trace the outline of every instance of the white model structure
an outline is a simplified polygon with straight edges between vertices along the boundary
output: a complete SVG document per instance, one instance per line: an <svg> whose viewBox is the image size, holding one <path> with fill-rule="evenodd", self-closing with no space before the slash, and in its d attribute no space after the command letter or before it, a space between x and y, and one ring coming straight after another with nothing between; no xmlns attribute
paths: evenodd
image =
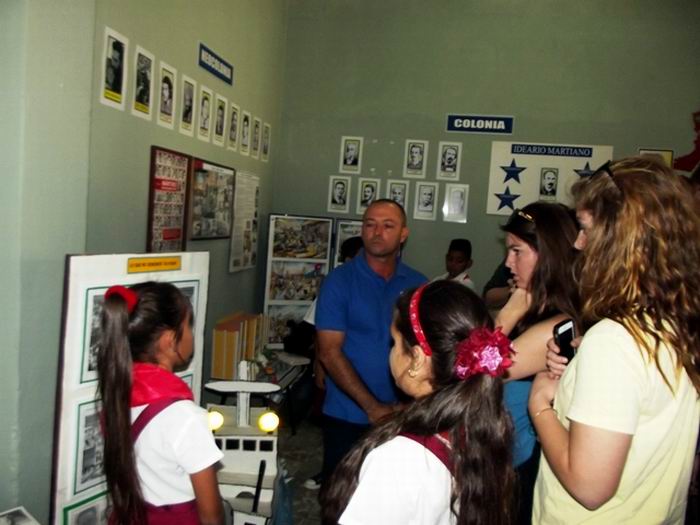
<svg viewBox="0 0 700 525"><path fill-rule="evenodd" d="M250 393L269 394L280 390L280 386L273 383L239 380L210 382L205 385L206 389L222 394L237 394L237 406L219 405L208 405L208 409L220 412L224 417L224 423L214 434L215 442L224 454L223 467L217 474L221 496L233 507L233 524L256 525L266 525L272 514L273 493L277 475L277 465L278 437L276 429L271 432L261 431L255 423L251 427L250 420L257 422L260 415L267 411L265 407L250 408ZM244 378L248 377L248 362L242 361L239 368L239 377Z"/></svg>

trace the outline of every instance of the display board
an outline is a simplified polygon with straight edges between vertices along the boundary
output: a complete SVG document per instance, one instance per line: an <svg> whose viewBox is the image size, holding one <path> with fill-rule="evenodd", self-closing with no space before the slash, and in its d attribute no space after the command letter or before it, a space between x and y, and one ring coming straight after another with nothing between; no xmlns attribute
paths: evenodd
<svg viewBox="0 0 700 525"><path fill-rule="evenodd" d="M192 387L196 404L200 397L209 265L209 254L205 252L191 252L162 255L124 254L112 255L68 256L65 275L61 341L55 415L52 485L51 523L70 524L78 523L81 516L94 517L90 523L102 523L108 511L105 479L102 467L103 461L102 440L99 419L100 404L97 398L97 378L96 365L99 340L99 319L105 291L114 284L128 285L151 280L169 282L179 287L192 303L194 315L194 356L186 369L176 373Z"/></svg>
<svg viewBox="0 0 700 525"><path fill-rule="evenodd" d="M264 309L269 321L268 346L272 348L282 348L282 338L287 334L287 323L291 321L300 322L316 296L322 280L328 272L331 258L331 241L333 221L328 218L271 214L269 221L269 229L265 296Z"/></svg>

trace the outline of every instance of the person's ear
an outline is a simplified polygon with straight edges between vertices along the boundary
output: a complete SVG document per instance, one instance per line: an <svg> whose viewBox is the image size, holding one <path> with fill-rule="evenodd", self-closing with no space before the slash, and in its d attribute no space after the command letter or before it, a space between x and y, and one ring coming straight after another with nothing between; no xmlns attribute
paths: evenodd
<svg viewBox="0 0 700 525"><path fill-rule="evenodd" d="M170 329L165 329L160 335L157 341L157 344L159 351L164 352L172 351L176 346L176 335L175 331Z"/></svg>
<svg viewBox="0 0 700 525"><path fill-rule="evenodd" d="M472 264L473 264L473 260L471 259L469 259L466 265L467 270L468 269L471 268Z"/></svg>
<svg viewBox="0 0 700 525"><path fill-rule="evenodd" d="M411 349L411 368L416 371L422 371L422 369L427 363L427 357L424 352L422 348L418 345L414 345Z"/></svg>
<svg viewBox="0 0 700 525"><path fill-rule="evenodd" d="M402 244L405 242L409 235L409 230L407 226L402 226L400 241L401 245Z"/></svg>

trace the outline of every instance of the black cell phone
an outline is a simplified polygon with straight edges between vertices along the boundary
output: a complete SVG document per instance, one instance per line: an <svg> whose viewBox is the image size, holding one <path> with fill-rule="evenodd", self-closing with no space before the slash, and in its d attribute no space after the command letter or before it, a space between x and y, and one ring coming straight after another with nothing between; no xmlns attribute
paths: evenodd
<svg viewBox="0 0 700 525"><path fill-rule="evenodd" d="M560 322L554 326L553 331L554 339L560 350L560 355L565 356L569 361L575 356L575 350L571 344L576 335L575 326L572 319L567 319Z"/></svg>

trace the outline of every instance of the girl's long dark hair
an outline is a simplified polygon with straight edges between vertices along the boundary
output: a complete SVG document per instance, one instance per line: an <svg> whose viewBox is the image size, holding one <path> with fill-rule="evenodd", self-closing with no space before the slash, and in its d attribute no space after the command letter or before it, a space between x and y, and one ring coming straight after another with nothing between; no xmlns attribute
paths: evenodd
<svg viewBox="0 0 700 525"><path fill-rule="evenodd" d="M429 284L424 290L419 307L420 322L432 350L433 392L410 405L373 429L341 462L330 479L325 483L321 493L323 523L336 523L347 505L357 486L360 467L370 451L404 432L427 436L447 431L451 445L454 479L451 500L458 524L509 524L511 520L511 500L514 482L511 453L512 445L512 423L502 401L502 382L501 378L478 374L461 381L453 373L456 345L467 337L474 328L484 326L492 327L492 322L484 303L474 292L453 281L442 280ZM409 290L398 299L395 324L403 339L405 349L418 344L410 323L409 304L413 290Z"/></svg>
<svg viewBox="0 0 700 525"><path fill-rule="evenodd" d="M564 314L578 322L579 316L579 303L577 281L574 276L575 262L578 253L574 246L578 230L572 211L562 204L542 202L536 202L528 205L521 210L514 212L506 224L501 229L518 237L524 241L537 252L538 258L530 283L530 291L532 295L531 306L516 326L515 333L520 333L536 323L560 313Z"/></svg>
<svg viewBox="0 0 700 525"><path fill-rule="evenodd" d="M97 359L98 385L103 417L104 469L116 524L137 524L146 523L145 509L136 467L134 449L131 437L131 420L130 399L132 383L132 366L135 361L156 363L156 341L165 330L174 330L178 341L181 336L184 323L191 311L189 301L176 287L168 283L145 282L130 288L140 297L133 311L130 315L125 301L118 293L105 298L101 316L101 340Z"/></svg>

